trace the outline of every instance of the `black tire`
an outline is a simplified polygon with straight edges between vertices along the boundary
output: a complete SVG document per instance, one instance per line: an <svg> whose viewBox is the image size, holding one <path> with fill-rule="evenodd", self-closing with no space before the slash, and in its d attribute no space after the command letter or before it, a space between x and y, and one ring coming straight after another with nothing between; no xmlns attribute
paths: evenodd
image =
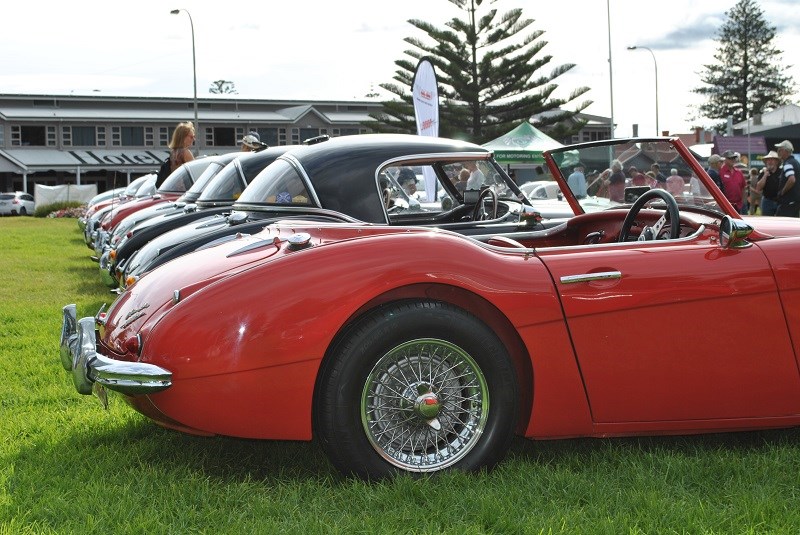
<svg viewBox="0 0 800 535"><path fill-rule="evenodd" d="M20 215L22 216L26 216L27 215L27 211L25 207L21 207L20 211Z"/></svg>
<svg viewBox="0 0 800 535"><path fill-rule="evenodd" d="M315 408L315 430L325 452L335 467L343 473L366 479L380 479L400 473L418 474L436 472L450 468L471 471L491 468L504 457L513 437L518 413L519 389L513 363L498 337L476 317L448 304L430 301L418 302L406 301L385 306L358 322L335 349L321 372Z"/></svg>

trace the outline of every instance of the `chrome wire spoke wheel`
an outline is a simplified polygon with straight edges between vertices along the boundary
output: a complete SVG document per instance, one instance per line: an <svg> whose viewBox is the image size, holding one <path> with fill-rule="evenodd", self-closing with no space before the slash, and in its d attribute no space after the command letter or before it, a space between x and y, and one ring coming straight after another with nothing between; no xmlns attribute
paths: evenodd
<svg viewBox="0 0 800 535"><path fill-rule="evenodd" d="M428 472L440 470L457 463L477 444L486 426L489 412L489 390L483 372L470 355L458 346L440 339L424 338L406 342L390 350L379 359L367 377L360 401L362 424L369 442L382 458L398 468L416 472Z"/></svg>

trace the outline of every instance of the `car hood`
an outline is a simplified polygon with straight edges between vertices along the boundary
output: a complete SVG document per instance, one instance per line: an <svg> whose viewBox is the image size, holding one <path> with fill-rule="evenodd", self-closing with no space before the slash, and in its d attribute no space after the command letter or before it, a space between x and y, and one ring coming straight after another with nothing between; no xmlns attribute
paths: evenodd
<svg viewBox="0 0 800 535"><path fill-rule="evenodd" d="M229 241L190 253L156 268L146 274L123 292L108 312L104 330L114 352L125 353L125 342L141 330L156 322L159 316L208 285L266 262L273 261L282 256L300 253L305 247L318 247L325 244L350 239L356 239L376 234L422 232L438 232L431 229L362 225L341 225L321 226L317 223L292 221L270 225L261 232L251 235L238 235Z"/></svg>
<svg viewBox="0 0 800 535"><path fill-rule="evenodd" d="M141 210L145 209L157 204L165 203L176 200L180 195L175 194L159 194L149 197L144 197L114 208L105 218L103 224L103 228L107 230L111 229L126 217Z"/></svg>
<svg viewBox="0 0 800 535"><path fill-rule="evenodd" d="M800 235L800 223L797 218L785 217L743 216L743 219L758 232L775 237L791 237Z"/></svg>

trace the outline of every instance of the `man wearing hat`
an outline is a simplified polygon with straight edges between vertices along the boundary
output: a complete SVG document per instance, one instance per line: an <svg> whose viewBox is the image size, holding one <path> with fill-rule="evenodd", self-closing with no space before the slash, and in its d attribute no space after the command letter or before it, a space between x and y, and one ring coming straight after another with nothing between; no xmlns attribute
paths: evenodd
<svg viewBox="0 0 800 535"><path fill-rule="evenodd" d="M240 140L241 146L241 151L246 152L254 152L260 149L262 145L260 139L260 135L255 131L251 131Z"/></svg>
<svg viewBox="0 0 800 535"><path fill-rule="evenodd" d="M775 216L778 204L777 201L778 190L782 173L780 165L780 158L775 151L771 151L762 158L765 165L760 175L755 188L756 192L762 194L761 203L761 215L768 216Z"/></svg>
<svg viewBox="0 0 800 535"><path fill-rule="evenodd" d="M775 145L777 152L783 163L783 173L778 190L778 195L777 199L778 205L775 215L779 216L798 217L800 214L800 188L796 183L796 177L800 176L800 165L793 155L794 150L793 145L790 141L785 140Z"/></svg>
<svg viewBox="0 0 800 535"><path fill-rule="evenodd" d="M731 150L727 150L722 155L724 162L719 171L721 181L723 186L722 191L726 197L740 214L743 208L744 194L746 186L746 181L741 171L735 166L738 154Z"/></svg>

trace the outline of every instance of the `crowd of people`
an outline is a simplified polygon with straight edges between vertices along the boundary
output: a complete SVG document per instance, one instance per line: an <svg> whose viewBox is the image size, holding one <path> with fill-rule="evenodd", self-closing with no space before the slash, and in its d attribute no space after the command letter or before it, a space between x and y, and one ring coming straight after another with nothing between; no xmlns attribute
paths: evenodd
<svg viewBox="0 0 800 535"><path fill-rule="evenodd" d="M794 145L787 139L775 145L775 149L761 158L764 164L764 169L750 168L746 178L741 169L747 167L740 163L740 155L729 149L720 155L712 154L708 160L708 174L739 213L752 215L800 217L800 184L795 184L800 174L800 164L794 156ZM629 166L627 177L620 160L613 160L610 167L601 173L594 172L586 174L583 164L577 164L566 181L577 198L581 199L591 194L607 197L612 201L623 203L626 185L660 188L679 194L683 192L685 182L676 169L671 169L669 178L663 174L658 163L653 163L649 171L641 172L634 166ZM177 125L169 145L171 170L194 158L189 148L194 143L195 131L193 123L185 122ZM458 190L478 189L485 179L483 174L472 161L453 180ZM240 141L243 152L263 150L267 145L261 142L257 132L251 131ZM404 189L414 189L409 194L413 195L416 191L416 178L412 171L403 177L401 185ZM699 193L699 184L693 176L689 190L694 194Z"/></svg>
<svg viewBox="0 0 800 535"><path fill-rule="evenodd" d="M567 179L568 184L578 200L590 196L606 197L612 201L621 203L625 202L625 188L629 186L642 186L665 189L677 195L683 195L685 186L684 178L678 174L678 169L671 169L669 177L663 174L659 163L653 163L647 171L643 172L633 165L629 166L626 173L621 162L616 159L611 162L610 167L602 172L594 171L586 173L585 166L581 163L577 164ZM699 194L699 182L693 176L690 180L690 190L692 194Z"/></svg>
<svg viewBox="0 0 800 535"><path fill-rule="evenodd" d="M710 155L708 172L734 207L742 214L773 216L800 217L800 185L796 184L797 177L800 176L800 164L793 155L794 147L790 141L785 140L775 145L775 149L761 158L764 164L763 169L750 168L746 176L741 170L746 167L739 163L740 155L730 150L726 151L721 155Z"/></svg>
<svg viewBox="0 0 800 535"><path fill-rule="evenodd" d="M740 154L730 150L709 156L707 173L738 212L742 214L773 216L800 217L800 184L796 184L800 171L800 162L793 156L794 148L790 141L786 140L775 145L775 149L762 157L764 168L749 168L740 161ZM578 199L593 196L605 197L615 202L624 203L625 186L641 186L664 189L676 195L698 195L702 192L699 180L692 175L688 181L679 175L678 169L670 169L669 176L662 173L659 163L653 163L648 171L642 172L634 166L629 167L626 174L620 161L614 159L609 168L601 172L587 172L582 162L575 165L567 179L569 187Z"/></svg>

